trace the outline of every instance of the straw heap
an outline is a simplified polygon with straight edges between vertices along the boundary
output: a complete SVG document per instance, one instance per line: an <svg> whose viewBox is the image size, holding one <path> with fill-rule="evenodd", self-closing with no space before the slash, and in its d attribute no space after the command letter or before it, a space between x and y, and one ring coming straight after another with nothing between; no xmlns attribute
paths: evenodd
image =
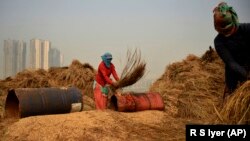
<svg viewBox="0 0 250 141"><path fill-rule="evenodd" d="M51 79L50 83L57 86L73 86L73 85L81 89L85 89L88 85L91 85L94 79L94 70L92 66L87 63L83 64L82 64L77 60L73 60L71 65L67 68L66 67L62 68L52 68L48 71L50 75Z"/></svg>
<svg viewBox="0 0 250 141"><path fill-rule="evenodd" d="M219 116L223 123L232 124L249 124L250 122L250 81L247 81L234 92L227 100L221 111Z"/></svg>
<svg viewBox="0 0 250 141"><path fill-rule="evenodd" d="M190 55L184 60L180 62L176 62L171 64L167 66L164 74L151 86L150 91L159 92L162 96L165 104L165 108L168 113L175 117L194 119L205 121L208 121L214 113L214 109L213 105L219 105L220 96L222 96L224 83L224 74L223 63L214 50L210 48L203 56L199 57L194 55Z"/></svg>

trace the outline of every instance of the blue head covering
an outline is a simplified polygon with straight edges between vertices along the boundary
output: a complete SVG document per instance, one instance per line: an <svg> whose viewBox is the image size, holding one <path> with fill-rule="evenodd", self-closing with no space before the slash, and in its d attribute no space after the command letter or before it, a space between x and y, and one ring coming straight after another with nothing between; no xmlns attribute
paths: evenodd
<svg viewBox="0 0 250 141"><path fill-rule="evenodd" d="M112 54L108 52L105 53L105 54L101 56L102 59L106 67L110 68L112 58Z"/></svg>

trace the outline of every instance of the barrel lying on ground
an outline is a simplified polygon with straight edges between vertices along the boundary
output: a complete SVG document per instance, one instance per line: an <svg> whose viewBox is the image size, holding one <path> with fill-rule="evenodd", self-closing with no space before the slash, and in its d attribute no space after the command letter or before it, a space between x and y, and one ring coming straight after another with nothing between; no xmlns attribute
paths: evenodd
<svg viewBox="0 0 250 141"><path fill-rule="evenodd" d="M151 92L147 93L140 93L126 92L128 93L124 93L121 95L113 95L111 98L111 107L116 110L122 112L130 112L146 110L164 110L165 107L164 104L163 100L160 94L158 93Z"/></svg>
<svg viewBox="0 0 250 141"><path fill-rule="evenodd" d="M73 112L82 111L83 107L83 103L82 94L80 90L78 88L74 87L71 87L67 88L20 88L9 90L8 93L5 106L5 113L6 117L20 117L20 118L37 115L53 114L57 114Z"/></svg>

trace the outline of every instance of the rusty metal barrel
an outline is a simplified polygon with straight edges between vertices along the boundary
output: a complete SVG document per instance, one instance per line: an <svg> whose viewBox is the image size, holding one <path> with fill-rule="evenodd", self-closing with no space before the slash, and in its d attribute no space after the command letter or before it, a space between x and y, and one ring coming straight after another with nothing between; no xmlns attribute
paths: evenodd
<svg viewBox="0 0 250 141"><path fill-rule="evenodd" d="M127 93L122 93L122 95L113 95L111 98L111 102L112 108L118 111L123 112L131 112L147 110L164 110L165 108L163 100L160 94L155 92L141 93L125 92Z"/></svg>
<svg viewBox="0 0 250 141"><path fill-rule="evenodd" d="M59 114L73 112L82 111L83 107L83 103L82 94L80 90L78 88L74 87L69 87L67 88L20 88L9 90L8 93L6 100L5 109L5 113L6 117L20 117L20 118L37 115L55 114Z"/></svg>

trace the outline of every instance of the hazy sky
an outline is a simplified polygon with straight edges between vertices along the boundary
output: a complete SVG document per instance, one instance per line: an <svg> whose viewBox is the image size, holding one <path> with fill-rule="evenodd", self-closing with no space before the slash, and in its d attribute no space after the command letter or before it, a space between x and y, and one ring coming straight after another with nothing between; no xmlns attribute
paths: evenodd
<svg viewBox="0 0 250 141"><path fill-rule="evenodd" d="M148 78L159 78L168 64L184 59L189 54L194 54L200 57L207 49L211 44L213 48L213 40L217 33L214 29L213 22L213 16L212 9L222 0L0 0L0 44L1 54L3 51L3 40L7 39L20 40L26 41L29 47L30 39L34 38L50 40L53 47L58 48L64 55L64 65L69 65L73 59L77 59L83 63L87 62L96 68L101 60L100 56L107 51L113 54L113 62L117 68L119 75L125 63L126 53L128 49L140 48L142 57L147 63ZM249 10L250 4L250 0L225 0L230 5L232 5L238 14L240 22L250 22Z"/></svg>

